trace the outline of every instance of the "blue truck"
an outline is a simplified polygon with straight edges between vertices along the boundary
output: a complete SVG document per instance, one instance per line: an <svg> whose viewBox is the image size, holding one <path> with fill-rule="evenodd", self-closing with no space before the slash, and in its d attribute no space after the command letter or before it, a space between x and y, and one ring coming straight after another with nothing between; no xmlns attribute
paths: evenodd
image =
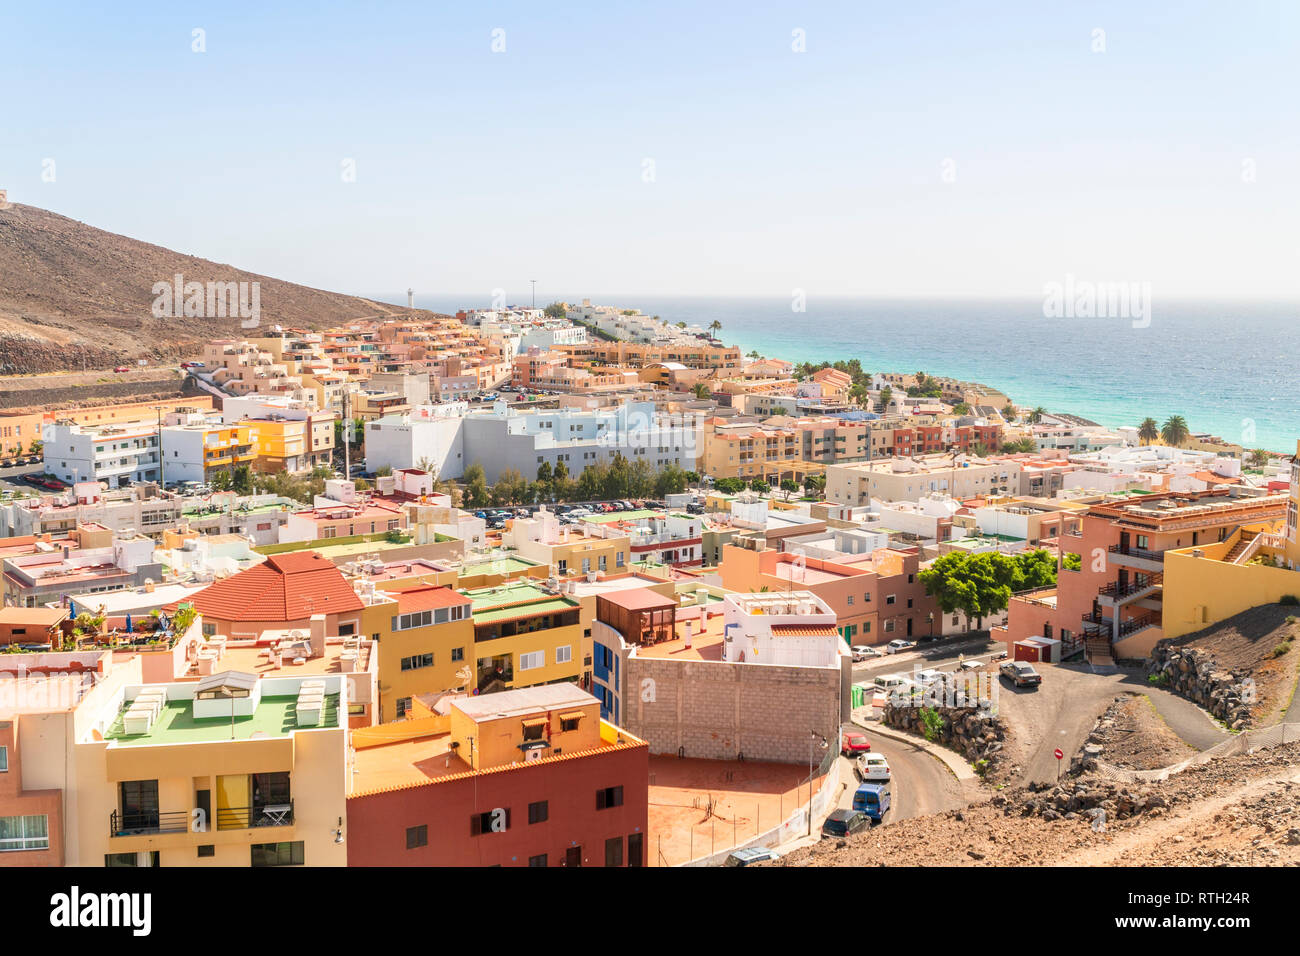
<svg viewBox="0 0 1300 956"><path fill-rule="evenodd" d="M885 785L876 783L864 783L859 786L854 795L852 806L854 810L864 813L875 823L880 823L890 807L891 799L889 790Z"/></svg>

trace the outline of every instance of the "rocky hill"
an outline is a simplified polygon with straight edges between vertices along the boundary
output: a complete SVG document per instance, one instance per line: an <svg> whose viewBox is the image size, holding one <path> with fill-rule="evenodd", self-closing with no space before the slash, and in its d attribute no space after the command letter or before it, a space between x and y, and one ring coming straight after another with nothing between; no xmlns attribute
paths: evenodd
<svg viewBox="0 0 1300 956"><path fill-rule="evenodd" d="M153 364L192 356L195 346L217 337L254 334L240 331L240 318L156 318L152 313L155 282L171 282L177 273L187 282L259 282L261 326L280 325L304 328L325 328L368 317L410 315L408 309L285 282L108 232L36 207L12 203L0 209L0 374L107 368L146 357Z"/></svg>

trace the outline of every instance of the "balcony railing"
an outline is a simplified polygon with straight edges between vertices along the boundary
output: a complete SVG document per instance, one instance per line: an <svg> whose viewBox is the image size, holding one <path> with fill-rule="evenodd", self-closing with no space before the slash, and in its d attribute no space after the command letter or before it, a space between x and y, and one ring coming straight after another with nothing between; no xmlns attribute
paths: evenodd
<svg viewBox="0 0 1300 956"><path fill-rule="evenodd" d="M188 832L190 817L189 811L148 812L122 812L115 810L111 813L110 836L117 837L161 833Z"/></svg>
<svg viewBox="0 0 1300 956"><path fill-rule="evenodd" d="M1164 553L1159 551L1152 551L1128 546L1112 545L1107 549L1111 553L1153 561L1162 562Z"/></svg>
<svg viewBox="0 0 1300 956"><path fill-rule="evenodd" d="M1158 574L1145 581L1140 582L1131 581L1122 587L1118 581L1111 582L1099 589L1099 594L1115 598L1123 598L1156 587L1162 583L1162 575Z"/></svg>
<svg viewBox="0 0 1300 956"><path fill-rule="evenodd" d="M221 830L245 829L280 826L291 826L294 822L294 813L293 800L281 804L271 804L255 807L233 808L218 808L216 815L216 829Z"/></svg>

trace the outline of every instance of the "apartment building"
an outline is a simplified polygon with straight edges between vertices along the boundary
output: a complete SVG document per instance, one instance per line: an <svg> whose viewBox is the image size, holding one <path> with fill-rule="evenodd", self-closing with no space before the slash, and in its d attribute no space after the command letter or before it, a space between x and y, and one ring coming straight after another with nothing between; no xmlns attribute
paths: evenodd
<svg viewBox="0 0 1300 956"><path fill-rule="evenodd" d="M166 482L175 483L189 482L206 483L218 472L231 472L240 467L252 467L258 456L257 436L248 422L229 424L206 420L200 413L181 410L168 415L161 432Z"/></svg>
<svg viewBox="0 0 1300 956"><path fill-rule="evenodd" d="M568 354L553 350L543 350L533 347L513 359L511 382L513 386L548 391L584 394L615 391L637 387L640 380L636 371L632 369L593 365L577 364Z"/></svg>
<svg viewBox="0 0 1300 956"><path fill-rule="evenodd" d="M646 742L599 718L597 700L574 686L564 684L452 699L446 713L409 721L405 738L390 732L372 741L358 733L347 807L347 864L355 866L645 866L650 849L647 845L649 760Z"/></svg>
<svg viewBox="0 0 1300 956"><path fill-rule="evenodd" d="M63 481L72 484L84 481L102 482L110 489L140 482L157 482L162 480L158 422L131 422L94 426L80 425L61 421L45 425L42 432L44 460L46 471Z"/></svg>
<svg viewBox="0 0 1300 956"><path fill-rule="evenodd" d="M94 595L136 587L163 580L163 567L155 553L155 541L144 535L117 534L96 524L79 526L59 548L38 542L34 552L5 558L1 563L4 603L21 607L37 607L50 603L75 599L78 604L94 604Z"/></svg>
<svg viewBox="0 0 1300 956"><path fill-rule="evenodd" d="M850 710L851 657L838 632L834 609L808 590L723 595L723 599L679 607L677 601L648 589L632 589L599 596L593 626L594 692L601 703L602 717L626 727L647 743L651 752L719 760L738 759L795 763L807 761L810 730L834 741Z"/></svg>
<svg viewBox="0 0 1300 956"><path fill-rule="evenodd" d="M438 694L456 691L463 693L475 683L475 633L471 598L449 587L414 583L406 585L378 585L396 603L392 610L390 630L380 638L383 652L379 669L380 720L401 720L410 714L413 699L424 694Z"/></svg>
<svg viewBox="0 0 1300 956"><path fill-rule="evenodd" d="M1251 529L1255 534L1276 532L1286 519L1288 495L1244 494L1227 488L1195 493L1147 495L1095 504L1082 513L1080 534L1060 537L1061 553L1078 555L1078 570L1061 567L1055 587L1012 598L1006 628L995 633L1014 657L1017 643L1040 636L1062 641L1067 652L1085 646L1092 662L1145 657L1164 633L1166 554L1184 549L1212 549L1217 556L1226 556L1241 538L1241 529ZM1210 603L1213 591L1196 597L1183 589L1175 615Z"/></svg>
<svg viewBox="0 0 1300 956"><path fill-rule="evenodd" d="M596 340L576 345L558 345L554 347L581 362L595 362L601 365L641 367L655 363L678 363L689 368L735 370L743 368L743 359L739 347L714 345L699 339L691 338L680 343L662 344Z"/></svg>
<svg viewBox="0 0 1300 956"><path fill-rule="evenodd" d="M862 460L867 456L867 428L865 423L829 418L797 419L779 416L760 424L731 421L715 417L706 419L701 430L700 470L713 478L738 477L750 480L759 476L774 486L789 478L799 482L809 475L824 473L829 465L838 462Z"/></svg>
<svg viewBox="0 0 1300 956"><path fill-rule="evenodd" d="M856 506L867 505L873 498L885 501L915 501L932 492L943 492L952 497L961 498L1015 493L1020 488L1022 465L1014 459L1001 458L979 459L955 454L913 459L896 458L877 461L832 465L827 468L826 498L830 501Z"/></svg>
<svg viewBox="0 0 1300 956"><path fill-rule="evenodd" d="M584 645L579 601L524 579L493 587L467 590L462 593L471 601L474 627L475 685L479 694L537 685L577 681L581 674Z"/></svg>
<svg viewBox="0 0 1300 956"><path fill-rule="evenodd" d="M530 518L514 519L502 534L502 545L513 549L520 559L549 568L557 576L620 573L628 568L633 558L628 534L613 529L606 535L601 524L585 522L578 528L561 525L557 515L542 507Z"/></svg>
<svg viewBox="0 0 1300 956"><path fill-rule="evenodd" d="M725 545L719 570L723 586L732 592L743 593L797 589L810 591L828 605L836 614L838 631L846 644L883 644L898 638L914 638L937 632L930 629L940 623L938 607L918 579L920 554L918 549L879 549L871 553L827 561L792 552Z"/></svg>

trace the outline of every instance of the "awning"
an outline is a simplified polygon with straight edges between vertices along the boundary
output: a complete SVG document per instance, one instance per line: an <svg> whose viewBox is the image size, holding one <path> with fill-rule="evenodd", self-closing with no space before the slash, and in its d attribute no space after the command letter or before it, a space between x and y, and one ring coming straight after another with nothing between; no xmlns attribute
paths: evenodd
<svg viewBox="0 0 1300 956"><path fill-rule="evenodd" d="M561 713L558 716L560 720L570 720L581 719L587 715L581 711L570 711Z"/></svg>
<svg viewBox="0 0 1300 956"><path fill-rule="evenodd" d="M524 727L529 727L546 726L548 722L546 718L532 718L521 721Z"/></svg>

